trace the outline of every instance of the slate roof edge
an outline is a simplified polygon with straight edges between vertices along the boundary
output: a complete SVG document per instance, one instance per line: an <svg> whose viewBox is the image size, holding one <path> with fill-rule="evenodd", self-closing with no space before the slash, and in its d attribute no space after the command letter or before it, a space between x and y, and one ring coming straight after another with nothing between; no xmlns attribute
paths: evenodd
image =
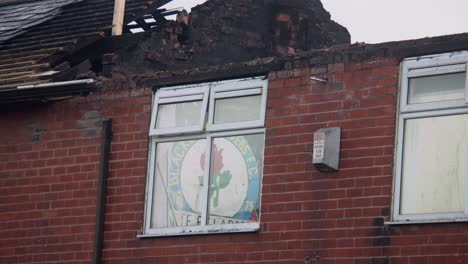
<svg viewBox="0 0 468 264"><path fill-rule="evenodd" d="M167 86L180 85L191 83L196 83L262 75L272 71L289 70L297 68L311 67L329 64L357 62L362 61L383 58L393 58L400 61L406 58L434 54L468 50L468 33L457 34L440 36L409 40L397 41L374 44L358 43L346 45L340 45L327 48L298 53L295 57L273 57L257 59L246 62L232 63L221 65L171 71L163 71L148 75L140 75L133 77L139 86L148 87L152 87L156 89Z"/></svg>
<svg viewBox="0 0 468 264"><path fill-rule="evenodd" d="M5 43L30 31L36 26L43 24L48 21L52 20L61 15L64 7L83 1L84 0L43 0L45 2L33 3L37 1L30 1L26 0L22 1L15 0L17 1L10 1L4 2L4 6L0 6L0 8L7 6L6 9L16 8L20 10L26 8L29 10L36 8L36 11L40 9L42 13L34 13L34 19L18 19L18 17L22 18L22 15L17 15L16 20L12 17L7 15L6 25L0 31L0 48L4 46ZM44 8L43 4L53 4ZM11 13L16 14L15 10L9 10Z"/></svg>
<svg viewBox="0 0 468 264"><path fill-rule="evenodd" d="M344 45L340 45L324 49L314 50L301 53L294 59L309 59L309 66L331 63L344 63L361 61L376 58L386 58L393 57L400 61L409 57L415 57L432 54L452 52L468 49L468 33L456 34L422 38L409 40L395 41L373 44L359 43Z"/></svg>
<svg viewBox="0 0 468 264"><path fill-rule="evenodd" d="M24 0L20 1L16 0L9 0L11 1L5 0L7 1L0 2L0 7L4 6L13 5L21 4L25 3L34 2L38 0Z"/></svg>

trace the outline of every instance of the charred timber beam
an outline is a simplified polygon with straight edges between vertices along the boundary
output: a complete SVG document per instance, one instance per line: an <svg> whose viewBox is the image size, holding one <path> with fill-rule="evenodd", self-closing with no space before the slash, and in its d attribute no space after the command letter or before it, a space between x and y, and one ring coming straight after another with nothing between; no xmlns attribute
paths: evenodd
<svg viewBox="0 0 468 264"><path fill-rule="evenodd" d="M2 105L16 103L40 101L46 102L57 98L79 96L86 96L97 89L92 79L87 79L85 80L79 80L66 82L48 83L44 84L20 86L13 88L0 89L0 104Z"/></svg>

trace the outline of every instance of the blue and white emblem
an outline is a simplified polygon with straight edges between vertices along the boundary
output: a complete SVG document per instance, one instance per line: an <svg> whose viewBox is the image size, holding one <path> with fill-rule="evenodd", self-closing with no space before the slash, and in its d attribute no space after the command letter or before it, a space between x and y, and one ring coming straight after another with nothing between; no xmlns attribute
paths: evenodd
<svg viewBox="0 0 468 264"><path fill-rule="evenodd" d="M209 209L208 224L242 223L252 221L258 221L258 209L260 186L260 174L258 161L248 141L242 136L213 139L211 154L209 200ZM171 152L173 157L169 157L169 174L168 185L171 203L178 215L186 214L186 218L201 215L201 204L204 174L206 140L192 141L175 143ZM179 217L183 219L184 215ZM194 222L193 218L190 222Z"/></svg>

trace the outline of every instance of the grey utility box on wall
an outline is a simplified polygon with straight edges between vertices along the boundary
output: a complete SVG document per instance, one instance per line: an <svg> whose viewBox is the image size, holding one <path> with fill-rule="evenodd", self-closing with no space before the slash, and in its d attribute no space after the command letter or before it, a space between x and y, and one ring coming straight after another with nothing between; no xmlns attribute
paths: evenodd
<svg viewBox="0 0 468 264"><path fill-rule="evenodd" d="M329 172L338 171L339 167L340 144L341 136L341 128L337 127L333 128L324 128L319 130L314 133L313 152L313 163L317 170L324 172Z"/></svg>

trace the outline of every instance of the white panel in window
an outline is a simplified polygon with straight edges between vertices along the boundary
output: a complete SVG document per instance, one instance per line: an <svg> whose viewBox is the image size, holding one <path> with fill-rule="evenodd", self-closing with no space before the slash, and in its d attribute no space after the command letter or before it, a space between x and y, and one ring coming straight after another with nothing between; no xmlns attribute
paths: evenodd
<svg viewBox="0 0 468 264"><path fill-rule="evenodd" d="M158 108L158 112L156 122L156 128L161 129L181 127L185 127L197 125L200 123L200 117L202 106L202 101L194 101L190 102L186 102L169 104L160 104Z"/></svg>
<svg viewBox="0 0 468 264"><path fill-rule="evenodd" d="M201 157L205 155L206 145L206 140L188 140L186 141L170 142L157 144L156 162L154 176L153 203L151 218L151 228L158 228L196 226L200 225L201 219L201 209L204 169L200 163Z"/></svg>
<svg viewBox="0 0 468 264"><path fill-rule="evenodd" d="M464 212L465 180L467 171L468 155L468 114L460 115L422 118L405 120L402 176L400 214L443 213Z"/></svg>
<svg viewBox="0 0 468 264"><path fill-rule="evenodd" d="M444 101L464 99L465 97L464 90L465 92L466 73L455 73L449 74L431 76L411 78L409 79L408 102L410 104L426 103Z"/></svg>
<svg viewBox="0 0 468 264"><path fill-rule="evenodd" d="M254 96L246 96L242 97L228 98L216 99L215 103L214 120L214 124L231 123L236 122L249 121L260 120L261 116L261 103L262 95L256 95Z"/></svg>
<svg viewBox="0 0 468 264"><path fill-rule="evenodd" d="M254 135L234 136L214 139L212 143L211 154L210 182L209 195L209 206L208 225L230 224L249 223L254 223L259 222L260 198L263 158L264 138L263 134Z"/></svg>

